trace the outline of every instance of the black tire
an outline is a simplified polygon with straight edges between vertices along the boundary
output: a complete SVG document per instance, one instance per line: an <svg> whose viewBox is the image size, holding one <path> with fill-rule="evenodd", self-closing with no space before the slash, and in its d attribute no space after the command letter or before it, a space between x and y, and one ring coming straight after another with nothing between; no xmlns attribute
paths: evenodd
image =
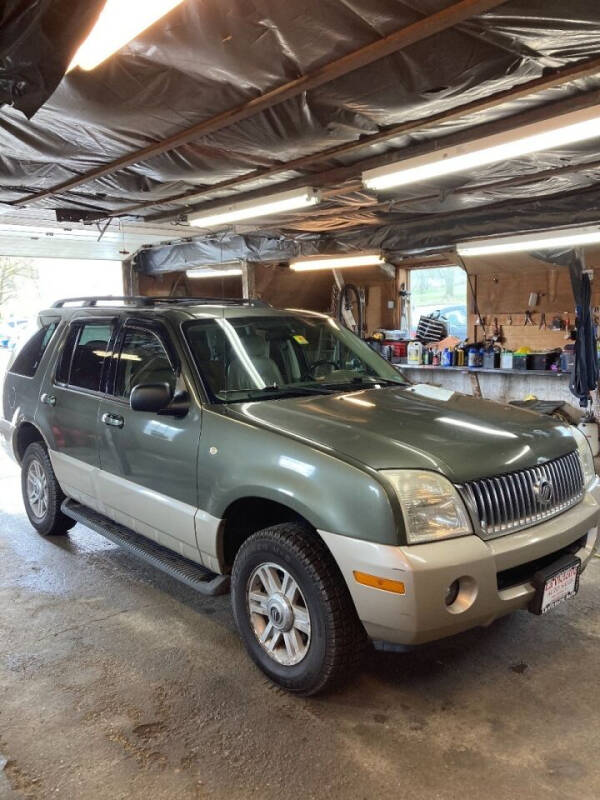
<svg viewBox="0 0 600 800"><path fill-rule="evenodd" d="M27 447L21 465L21 483L23 500L26 512L32 526L43 536L64 534L75 525L75 521L61 513L61 505L65 497L57 481L46 449L42 443L34 442ZM45 511L41 514L36 513L33 507L28 494L28 476L33 466L35 470L38 464L46 481L47 491L47 502Z"/></svg>
<svg viewBox="0 0 600 800"><path fill-rule="evenodd" d="M330 553L315 532L293 523L283 523L262 530L249 537L240 548L234 562L231 580L232 607L237 627L249 655L272 681L290 692L308 696L330 689L348 679L361 663L367 639L344 580ZM310 639L304 641L307 649L301 661L292 665L281 664L260 644L249 609L248 594L257 566L273 564L287 571L297 584L302 596L296 595L309 612L310 626Z"/></svg>

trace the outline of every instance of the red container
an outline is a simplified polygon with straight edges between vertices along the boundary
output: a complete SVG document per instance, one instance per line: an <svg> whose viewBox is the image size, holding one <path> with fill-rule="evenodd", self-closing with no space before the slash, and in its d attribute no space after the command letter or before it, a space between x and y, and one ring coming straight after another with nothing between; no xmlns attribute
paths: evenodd
<svg viewBox="0 0 600 800"><path fill-rule="evenodd" d="M392 357L395 358L407 358L407 341L401 341L385 340L384 345L391 347Z"/></svg>

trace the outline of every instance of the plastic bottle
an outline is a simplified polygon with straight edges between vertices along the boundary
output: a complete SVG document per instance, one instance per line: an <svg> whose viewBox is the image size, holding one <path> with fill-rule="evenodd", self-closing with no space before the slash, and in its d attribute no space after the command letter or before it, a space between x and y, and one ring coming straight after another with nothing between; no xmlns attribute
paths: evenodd
<svg viewBox="0 0 600 800"><path fill-rule="evenodd" d="M478 350L475 346L471 346L468 351L468 359L467 364L469 368L476 368L478 365Z"/></svg>
<svg viewBox="0 0 600 800"><path fill-rule="evenodd" d="M407 364L415 366L421 364L423 360L422 356L423 352L423 346L421 342L417 341L413 341L409 343L407 350Z"/></svg>

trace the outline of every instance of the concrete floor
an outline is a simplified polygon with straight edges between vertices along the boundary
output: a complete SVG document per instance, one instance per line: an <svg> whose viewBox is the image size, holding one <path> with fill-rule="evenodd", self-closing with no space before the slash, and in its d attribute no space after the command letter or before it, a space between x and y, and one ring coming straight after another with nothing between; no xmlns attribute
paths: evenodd
<svg viewBox="0 0 600 800"><path fill-rule="evenodd" d="M368 798L389 795L402 798L511 800L518 797L586 800L599 797L598 738L600 695L596 682L600 649L600 561L595 559L585 576L579 596L543 620L522 612L489 627L400 655L370 654L363 672L347 689L322 699L294 699L270 685L248 660L234 630L227 597L205 599L139 562L80 525L65 537L42 539L30 528L22 510L17 470L7 460L0 460L0 797L72 800L132 798L147 800L202 798L227 799Z"/></svg>

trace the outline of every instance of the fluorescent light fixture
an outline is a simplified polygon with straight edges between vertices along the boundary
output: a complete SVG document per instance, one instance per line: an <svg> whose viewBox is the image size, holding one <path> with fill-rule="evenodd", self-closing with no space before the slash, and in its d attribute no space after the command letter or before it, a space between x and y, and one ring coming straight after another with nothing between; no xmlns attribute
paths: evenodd
<svg viewBox="0 0 600 800"><path fill-rule="evenodd" d="M348 255L315 256L291 260L289 266L292 271L307 271L331 269L339 269L356 267L377 266L385 264L385 259L379 250Z"/></svg>
<svg viewBox="0 0 600 800"><path fill-rule="evenodd" d="M531 234L493 238L457 244L457 252L464 257L470 257L500 254L506 254L537 250L558 249L583 246L600 242L600 228L591 226L574 229L553 230Z"/></svg>
<svg viewBox="0 0 600 800"><path fill-rule="evenodd" d="M226 268L221 269L219 268L201 267L187 270L186 273L187 277L192 278L208 278L219 277L238 276L242 275L242 269L238 267Z"/></svg>
<svg viewBox="0 0 600 800"><path fill-rule="evenodd" d="M93 28L78 50L69 67L69 71L76 66L88 71L93 69L182 2L182 0L107 0Z"/></svg>
<svg viewBox="0 0 600 800"><path fill-rule="evenodd" d="M213 209L205 214L188 217L191 225L202 228L209 228L236 222L313 206L319 203L321 199L319 192L309 186L288 192L272 195L256 200L234 203Z"/></svg>
<svg viewBox="0 0 600 800"><path fill-rule="evenodd" d="M384 190L467 170L574 143L600 137L600 105L565 114L540 122L519 127L515 129L401 161L382 167L363 172L362 179L367 189Z"/></svg>

